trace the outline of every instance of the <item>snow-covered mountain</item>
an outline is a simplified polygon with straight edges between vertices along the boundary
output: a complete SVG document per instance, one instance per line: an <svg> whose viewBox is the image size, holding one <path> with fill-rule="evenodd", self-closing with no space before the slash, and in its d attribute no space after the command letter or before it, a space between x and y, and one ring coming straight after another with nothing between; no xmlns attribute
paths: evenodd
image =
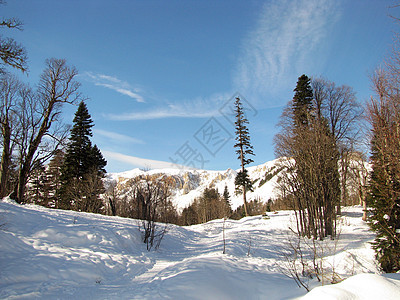
<svg viewBox="0 0 400 300"><path fill-rule="evenodd" d="M199 197L206 188L212 187L217 189L219 193L223 193L225 186L227 186L231 199L230 199L233 210L243 203L241 195L236 196L234 181L238 170L228 169L224 171L197 170L195 169L160 169L146 171L139 169L134 169L129 171L118 173L111 173L107 175L106 184L113 182L117 184L117 189L125 182L130 179L144 174L151 175L156 174L165 175L172 178L176 184L173 193L172 201L176 208L180 210L190 205L196 197ZM275 199L275 189L277 177L282 168L279 165L280 159L276 159L257 166L247 168L250 177L254 184L254 192L248 192L247 197L248 201L255 200L266 202L270 199Z"/></svg>

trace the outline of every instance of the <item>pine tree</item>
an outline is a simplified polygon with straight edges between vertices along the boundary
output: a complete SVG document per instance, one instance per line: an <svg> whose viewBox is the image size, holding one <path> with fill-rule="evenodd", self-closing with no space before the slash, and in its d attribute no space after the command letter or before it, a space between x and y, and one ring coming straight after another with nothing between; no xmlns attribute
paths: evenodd
<svg viewBox="0 0 400 300"><path fill-rule="evenodd" d="M61 185L61 181L60 177L61 173L61 169L64 161L64 152L61 150L57 150L52 158L49 163L48 167L46 171L46 175L48 180L48 187L47 187L49 194L49 206L55 208L59 208L59 196L60 198L59 192Z"/></svg>
<svg viewBox="0 0 400 300"><path fill-rule="evenodd" d="M367 198L367 203L371 208L371 215L368 220L372 230L376 231L376 237L373 243L373 247L376 252L376 257L384 272L396 272L400 270L400 227L400 149L399 145L400 135L399 115L388 102L393 100L380 99L381 103L377 105L371 105L370 109L370 113L374 135L371 142L371 153L372 171L369 184L369 194Z"/></svg>
<svg viewBox="0 0 400 300"><path fill-rule="evenodd" d="M382 268L386 272L396 272L400 270L400 245L398 235L395 230L400 228L400 201L398 197L398 192L392 192L400 190L400 180L390 182L393 175L390 164L384 164L385 158L378 150L376 146L377 137L375 136L372 142L372 153L373 170L371 177L369 189L370 193L367 199L369 205L372 209L372 214L369 220L371 228L376 232L376 237L373 246L377 254L376 256Z"/></svg>
<svg viewBox="0 0 400 300"><path fill-rule="evenodd" d="M253 147L250 143L249 131L246 125L249 123L247 119L244 114L244 110L241 102L239 97L237 97L235 103L235 111L236 115L235 130L236 138L234 139L238 142L234 146L234 148L237 148L236 153L238 156L239 161L240 159L241 169L235 179L235 186L241 186L242 188L244 207L246 216L248 216L246 201L246 193L248 190L252 190L252 183L244 167L254 161L246 156L250 155L254 155L253 151Z"/></svg>
<svg viewBox="0 0 400 300"><path fill-rule="evenodd" d="M311 79L307 76L303 74L299 78L295 89L294 90L295 94L293 98L293 105L294 117L295 125L299 126L300 125L308 125L309 113L312 109L313 91L311 85Z"/></svg>
<svg viewBox="0 0 400 300"><path fill-rule="evenodd" d="M84 176L93 165L92 158L92 145L90 139L92 137L92 133L91 129L94 125L85 103L82 101L80 104L73 120L74 125L71 130L70 140L64 160L61 179L65 181L72 178L82 179Z"/></svg>
<svg viewBox="0 0 400 300"><path fill-rule="evenodd" d="M90 161L91 162L89 162L91 166L94 166L94 169L99 173L97 174L101 177L103 177L106 172L105 167L107 165L107 161L105 160L98 147L96 146L98 145L94 145L91 150L90 157L89 155Z"/></svg>
<svg viewBox="0 0 400 300"><path fill-rule="evenodd" d="M333 134L334 124L339 121L347 124L344 120L344 114L330 109L331 104L345 101L332 84L328 86L321 82L318 89L314 90L315 82L311 83L310 78L303 74L298 79L293 98L282 116L282 132L276 136L277 154L290 158L284 162L289 171L280 175L281 181L280 187L296 209L296 220L297 230L300 235L310 237L322 239L328 236L334 238L336 234L336 207L339 203L340 197L340 178L338 170L338 162L340 155L337 145L338 137ZM338 119L332 120L333 115ZM330 93L324 92L329 89Z"/></svg>
<svg viewBox="0 0 400 300"><path fill-rule="evenodd" d="M229 205L230 207L230 195L228 189L229 188L225 185L224 187L223 196L224 199L228 206Z"/></svg>
<svg viewBox="0 0 400 300"><path fill-rule="evenodd" d="M228 217L232 214L232 210L231 206L230 195L227 186L225 185L222 197L223 199L226 212L226 217Z"/></svg>
<svg viewBox="0 0 400 300"><path fill-rule="evenodd" d="M27 202L34 203L34 204L46 206L46 192L45 185L47 181L46 179L45 172L45 168L42 164L35 169L32 173L26 193L26 198Z"/></svg>
<svg viewBox="0 0 400 300"><path fill-rule="evenodd" d="M237 176L235 178L235 194L241 194L242 192L242 187L244 186L246 187L246 191L252 191L253 193L253 184L249 177L247 169L243 169L245 170L238 172Z"/></svg>
<svg viewBox="0 0 400 300"><path fill-rule="evenodd" d="M399 71L400 67L400 60L399 35L397 34L391 56L385 60L384 67L375 71L372 78L372 84L375 94L368 103L368 112L367 116L372 129L371 150L371 157L372 171L369 183L369 194L367 198L367 204L371 207L369 219L369 223L376 236L373 246L376 256L384 272L400 272L400 110L399 99L400 77Z"/></svg>
<svg viewBox="0 0 400 300"><path fill-rule="evenodd" d="M104 192L104 187L101 179L105 173L106 162L97 146L93 146L89 138L93 136L91 129L94 125L85 103L82 101L80 104L73 120L74 124L71 130L70 142L67 148L63 164L61 168L61 177L62 187L60 193L62 197L62 204L63 208L73 208L77 210L95 212L100 212L102 205L99 194Z"/></svg>

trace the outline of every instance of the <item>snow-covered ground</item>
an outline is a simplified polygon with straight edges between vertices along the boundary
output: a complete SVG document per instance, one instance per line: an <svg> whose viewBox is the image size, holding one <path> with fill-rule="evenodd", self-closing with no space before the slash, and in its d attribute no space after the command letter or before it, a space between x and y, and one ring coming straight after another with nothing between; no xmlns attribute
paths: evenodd
<svg viewBox="0 0 400 300"><path fill-rule="evenodd" d="M229 220L225 221L226 254L223 254L223 220L217 220L204 224L187 227L170 226L158 250L149 252L142 242L136 220L51 209L30 205L18 205L9 200L2 200L0 204L0 233L0 299L227 299L290 299L300 297L306 294L304 289L297 287L296 283L281 272L285 265L281 253L286 241L292 212L283 211L270 215L270 219L264 219L260 216L247 218L237 221ZM361 218L361 207L346 208L340 224L340 239L336 246L328 245L334 252L325 251L324 264L335 267L336 273L343 279L352 275L356 275L338 284L315 288L304 299L400 299L400 274L379 275L369 243L374 237ZM309 286L322 285L314 279Z"/></svg>

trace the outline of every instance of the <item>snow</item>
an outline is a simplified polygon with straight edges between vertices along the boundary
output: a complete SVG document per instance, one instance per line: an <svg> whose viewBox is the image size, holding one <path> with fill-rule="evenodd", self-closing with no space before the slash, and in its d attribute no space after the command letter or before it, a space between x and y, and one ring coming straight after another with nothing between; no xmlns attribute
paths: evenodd
<svg viewBox="0 0 400 300"><path fill-rule="evenodd" d="M217 189L219 193L223 193L225 186L227 186L230 196L231 207L234 209L243 204L243 199L241 195L235 195L235 186L234 181L237 173L241 169L235 170L229 169L222 171L191 169L187 168L183 169L166 168L145 171L137 168L132 170L119 173L113 173L107 174L106 185L112 182L117 182L122 183L127 180L144 174L149 175L160 174L177 177L182 184L182 186L176 188L175 193L171 200L179 212L192 203L194 199L200 197L205 189L211 186ZM247 168L250 178L255 181L254 188L254 192L248 192L247 197L248 201L257 199L266 202L270 199L276 199L275 192L276 181L278 177L276 175L268 181L261 185L259 180L264 178L265 174L271 169L276 170L282 159L276 159L260 165ZM189 187L189 191L184 189Z"/></svg>
<svg viewBox="0 0 400 300"><path fill-rule="evenodd" d="M250 217L239 220L216 220L203 224L186 227L170 225L159 250L148 252L141 239L136 220L85 213L49 209L32 205L19 205L5 198L0 204L0 242L0 299L223 299L292 299L304 296L306 291L298 287L292 279L282 274L283 258L280 253L285 243L293 212L281 211L275 214L269 213L270 219L266 220L260 216ZM315 279L309 285L315 288L303 299L370 299L375 298L392 299L400 297L400 274L380 275L374 259L374 254L369 243L375 238L361 218L362 207L345 208L341 224L340 238L333 253L327 253L326 262L335 265L336 272L343 278L351 277L338 284L322 286ZM223 254L223 227L226 235L226 254Z"/></svg>
<svg viewBox="0 0 400 300"><path fill-rule="evenodd" d="M305 300L318 299L318 300L322 299L326 300L333 299L362 299L367 300L369 299L374 300L378 299L393 300L399 299L400 295L400 274L385 274L383 277L375 274L360 274L349 278L339 284L315 288L305 296L301 298Z"/></svg>

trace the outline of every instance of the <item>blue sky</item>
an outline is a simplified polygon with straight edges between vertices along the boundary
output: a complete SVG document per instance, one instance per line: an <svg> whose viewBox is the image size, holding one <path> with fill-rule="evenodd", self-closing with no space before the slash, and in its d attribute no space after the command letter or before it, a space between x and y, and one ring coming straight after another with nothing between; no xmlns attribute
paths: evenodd
<svg viewBox="0 0 400 300"><path fill-rule="evenodd" d="M247 109L251 139L255 151L254 165L274 159L273 138L282 109L292 97L297 79L302 73L315 77L322 76L337 83L352 86L363 104L371 95L369 76L390 51L394 32L398 31L398 25L388 15L399 15L396 9L389 9L394 1L370 0L228 1L173 1L37 0L8 0L8 4L0 6L1 17L18 17L25 24L22 32L3 30L2 34L13 37L27 48L29 59L29 74L20 78L35 85L43 69L45 58L64 58L78 69L82 92L89 98L87 105L95 123L93 140L100 148L108 162L107 172L125 171L137 167L148 168L169 167L174 163L198 168L219 170L240 168L233 147L234 129L230 113L235 96L241 95ZM71 124L76 107L65 107L64 121Z"/></svg>

